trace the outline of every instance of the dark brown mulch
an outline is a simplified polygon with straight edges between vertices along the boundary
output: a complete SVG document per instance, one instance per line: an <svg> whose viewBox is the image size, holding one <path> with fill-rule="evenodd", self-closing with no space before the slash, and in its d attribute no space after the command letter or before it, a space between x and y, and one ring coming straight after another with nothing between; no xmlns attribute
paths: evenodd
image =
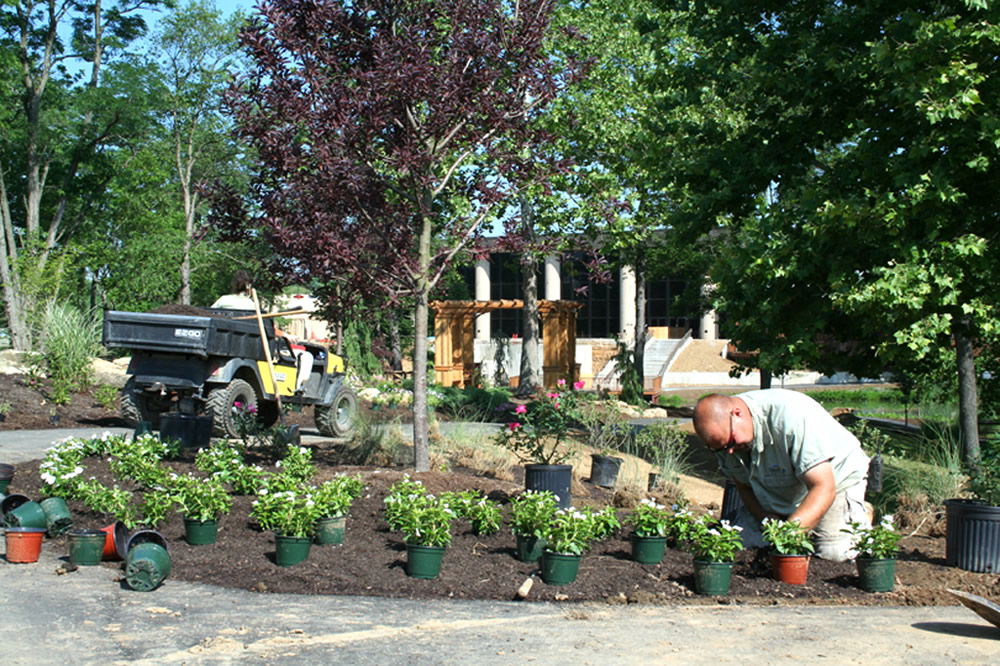
<svg viewBox="0 0 1000 666"><path fill-rule="evenodd" d="M454 542L447 550L440 578L431 581L412 579L405 574L406 551L399 534L389 532L382 516L382 501L389 486L406 472L400 469L321 466L319 479L341 472L362 474L367 488L348 517L345 543L334 546L314 546L306 562L288 568L274 564L274 536L258 530L248 518L252 497L237 497L233 511L221 519L217 544L193 547L184 542L182 518L174 514L157 529L168 539L173 563L172 578L263 592L354 595L418 598L513 599L521 584L536 572L535 565L520 562L514 558L514 538L507 529L490 536L475 536L466 523L457 523ZM599 601L610 603L707 603L891 605L926 605L955 603L945 590L950 587L989 597L1000 595L1000 583L995 575L975 574L944 566L944 539L919 536L906 538L898 569L898 590L883 594L868 594L858 589L854 564L812 560L808 583L797 587L772 580L767 562L745 552L736 566L729 598L707 599L693 595L693 571L690 554L670 549L660 565L641 565L631 560L626 530L597 545L583 558L577 580L566 586L547 586L537 577L528 598L534 600ZM457 472L432 472L418 475L431 492L477 488L502 503L519 488L516 484ZM10 491L37 496L37 461L19 466ZM108 517L96 515L73 502L69 503L79 527L100 527L110 522ZM109 483L111 478L105 464L91 460L86 471ZM46 547L68 553L65 536L47 541ZM175 461L168 464L180 472L191 468L190 461Z"/></svg>

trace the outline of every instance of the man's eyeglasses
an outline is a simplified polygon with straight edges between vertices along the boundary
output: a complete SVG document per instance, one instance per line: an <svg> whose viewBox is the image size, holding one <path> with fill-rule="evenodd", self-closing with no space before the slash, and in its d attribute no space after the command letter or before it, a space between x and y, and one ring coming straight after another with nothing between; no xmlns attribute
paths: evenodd
<svg viewBox="0 0 1000 666"><path fill-rule="evenodd" d="M714 452L721 452L730 450L737 445L735 438L735 414L731 413L730 416L730 433L726 444L718 448L708 447Z"/></svg>

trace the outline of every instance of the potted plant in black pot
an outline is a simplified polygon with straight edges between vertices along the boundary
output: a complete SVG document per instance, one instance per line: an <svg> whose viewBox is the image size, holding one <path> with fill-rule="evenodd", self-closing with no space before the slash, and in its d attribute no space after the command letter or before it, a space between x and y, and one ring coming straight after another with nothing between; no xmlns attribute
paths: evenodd
<svg viewBox="0 0 1000 666"><path fill-rule="evenodd" d="M565 380L559 380L557 391L548 391L527 404L517 405L513 410L512 419L497 436L497 444L511 450L525 466L525 487L529 490L550 491L555 495L560 508L568 508L572 502L571 491L572 465L561 464L572 455L572 450L565 442L569 429L580 421L579 404L583 382L577 382L567 389Z"/></svg>
<svg viewBox="0 0 1000 666"><path fill-rule="evenodd" d="M971 471L969 489L974 497L970 499L953 499L945 501L947 522L946 535L946 563L961 569L979 573L990 572L1000 572L1000 444L990 441L983 448L981 460Z"/></svg>

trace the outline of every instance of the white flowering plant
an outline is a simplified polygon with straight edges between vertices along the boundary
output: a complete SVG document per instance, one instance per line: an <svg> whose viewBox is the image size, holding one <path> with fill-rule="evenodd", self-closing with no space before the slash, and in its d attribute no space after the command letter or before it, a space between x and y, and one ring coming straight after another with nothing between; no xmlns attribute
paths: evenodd
<svg viewBox="0 0 1000 666"><path fill-rule="evenodd" d="M671 506L672 514L668 517L667 535L675 544L682 547L691 542L694 537L701 531L705 529L704 517L696 515L687 508L676 505Z"/></svg>
<svg viewBox="0 0 1000 666"><path fill-rule="evenodd" d="M360 476L339 475L321 484L314 493L314 499L319 506L324 517L335 517L347 515L354 501L359 497L364 488L364 484Z"/></svg>
<svg viewBox="0 0 1000 666"><path fill-rule="evenodd" d="M514 534L524 537L530 537L543 538L551 520L558 507L555 495L549 491L541 491L527 490L512 498L511 503L511 529Z"/></svg>
<svg viewBox="0 0 1000 666"><path fill-rule="evenodd" d="M635 536L644 538L653 537L666 537L671 523L671 511L651 498L643 498L631 513L627 516L626 521L632 527Z"/></svg>
<svg viewBox="0 0 1000 666"><path fill-rule="evenodd" d="M44 496L78 500L83 499L84 490L82 486L86 482L83 476L85 470L83 462L86 457L108 454L113 440L124 438L106 432L99 436L85 439L81 438L69 438L56 443L47 452L39 467L39 472L42 483L40 494Z"/></svg>
<svg viewBox="0 0 1000 666"><path fill-rule="evenodd" d="M423 501L413 503L404 507L400 515L400 524L399 528L403 535L404 542L408 544L433 547L445 547L451 544L452 538L452 521L456 516L444 500L431 494L423 495Z"/></svg>
<svg viewBox="0 0 1000 666"><path fill-rule="evenodd" d="M317 521L324 517L322 507L314 501L313 493L315 489L306 487L274 491L267 488L262 488L253 504L251 515L263 530L270 530L284 536L305 538L314 536Z"/></svg>
<svg viewBox="0 0 1000 666"><path fill-rule="evenodd" d="M266 483L269 490L290 490L298 486L309 482L315 474L315 466L312 460L312 450L305 447L292 445L288 445L285 456L274 464L279 471L267 479Z"/></svg>
<svg viewBox="0 0 1000 666"><path fill-rule="evenodd" d="M895 559L899 549L899 543L903 537L902 533L896 530L892 515L884 515L879 524L866 528L855 522L850 524L850 528L843 530L853 535L856 541L855 548L859 557L869 559Z"/></svg>
<svg viewBox="0 0 1000 666"><path fill-rule="evenodd" d="M777 519L765 518L762 523L762 532L764 537L772 546L777 553L784 555L808 555L814 552L814 545L810 539L808 530L801 526L797 520L788 521Z"/></svg>
<svg viewBox="0 0 1000 666"><path fill-rule="evenodd" d="M170 491L179 513L189 520L205 521L217 519L221 515L227 513L231 510L233 502L231 497L222 482L215 477L201 478L188 475L172 475L170 482Z"/></svg>
<svg viewBox="0 0 1000 666"><path fill-rule="evenodd" d="M548 525L544 535L546 544L545 549L550 552L569 555L582 555L590 546L591 542L595 539L594 520L593 515L571 507L567 509L558 509L553 516Z"/></svg>
<svg viewBox="0 0 1000 666"><path fill-rule="evenodd" d="M727 520L717 521L703 521L704 528L696 531L689 542L688 547L696 559L707 562L722 563L734 561L736 554L743 548L743 544L741 535L742 527L730 524Z"/></svg>
<svg viewBox="0 0 1000 666"><path fill-rule="evenodd" d="M402 526L404 514L408 511L410 505L427 503L429 501L427 492L421 481L413 479L407 474L391 486L384 500L384 512L387 523L391 531L399 531Z"/></svg>

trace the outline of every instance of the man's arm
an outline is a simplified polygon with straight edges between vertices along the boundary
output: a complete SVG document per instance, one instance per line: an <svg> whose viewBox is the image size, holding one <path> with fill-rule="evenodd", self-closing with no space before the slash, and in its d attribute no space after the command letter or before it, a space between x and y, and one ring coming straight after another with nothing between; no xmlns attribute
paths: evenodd
<svg viewBox="0 0 1000 666"><path fill-rule="evenodd" d="M787 520L797 520L804 528L811 529L817 525L834 501L836 494L836 486L832 464L827 461L818 464L811 468L803 475L802 479L808 489L806 496L794 512L789 516Z"/></svg>
<svg viewBox="0 0 1000 666"><path fill-rule="evenodd" d="M768 517L778 519L783 519L784 517L766 511L759 502L751 486L735 481L734 483L743 503L747 509L758 521L762 521L763 519Z"/></svg>

